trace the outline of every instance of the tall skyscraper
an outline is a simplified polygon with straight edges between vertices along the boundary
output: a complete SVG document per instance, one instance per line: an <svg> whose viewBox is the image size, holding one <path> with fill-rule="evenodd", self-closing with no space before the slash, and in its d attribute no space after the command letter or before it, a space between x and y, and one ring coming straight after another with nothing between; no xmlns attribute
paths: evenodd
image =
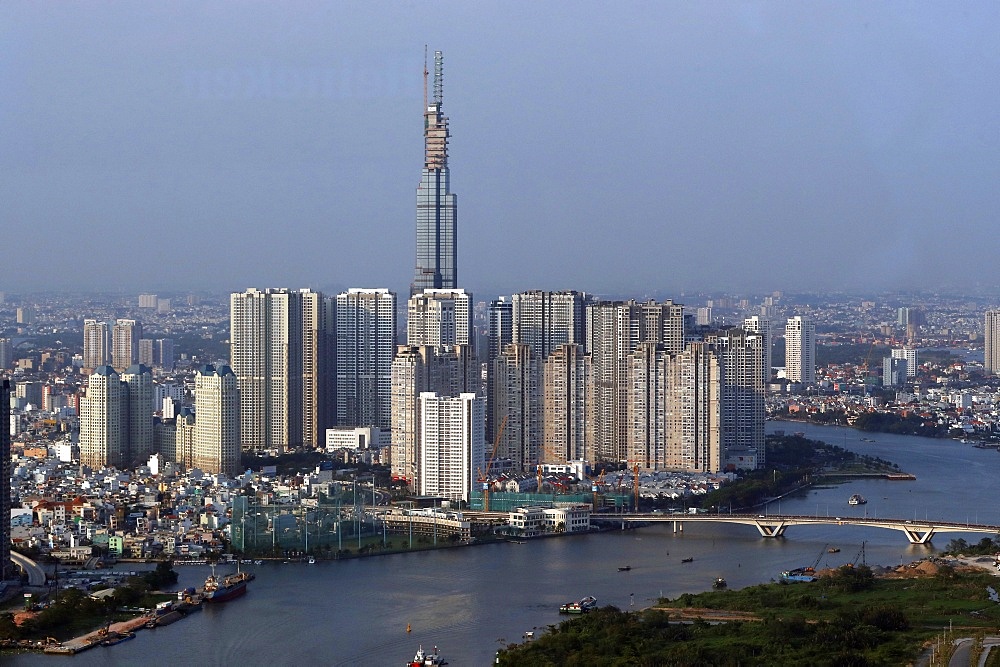
<svg viewBox="0 0 1000 667"><path fill-rule="evenodd" d="M142 337L142 326L140 321L128 319L117 319L112 331L112 357L111 364L117 371L122 372L130 366L139 363L139 342Z"/></svg>
<svg viewBox="0 0 1000 667"><path fill-rule="evenodd" d="M10 421L10 381L5 379L0 384L0 446L0 480L4 480L0 487L0 580L8 580L16 577L15 570L10 557L11 533L11 490L9 481L11 476Z"/></svg>
<svg viewBox="0 0 1000 667"><path fill-rule="evenodd" d="M424 113L425 161L420 183L417 189L416 245L416 263L414 280L411 289L411 296L429 288L444 289L457 289L457 206L456 195L450 192L450 174L448 166L448 139L450 135L447 117L443 115L443 57L441 51L435 51L434 59L433 98L428 102L427 95L428 70L424 68Z"/></svg>
<svg viewBox="0 0 1000 667"><path fill-rule="evenodd" d="M891 356L883 358L883 387L897 387L905 384L908 370L908 364L906 359Z"/></svg>
<svg viewBox="0 0 1000 667"><path fill-rule="evenodd" d="M788 318L785 329L786 360L785 365L785 376L790 381L808 386L815 385L816 381L815 346L816 342L815 335L816 329L815 324L805 317L801 316Z"/></svg>
<svg viewBox="0 0 1000 667"><path fill-rule="evenodd" d="M503 349L513 341L513 305L511 299L502 296L490 303L488 315L488 335L489 343L486 361L490 362L498 356Z"/></svg>
<svg viewBox="0 0 1000 667"><path fill-rule="evenodd" d="M396 346L396 294L386 289L365 289L353 288L336 296L336 425L353 427L376 426L384 430L390 429L391 399L391 369Z"/></svg>
<svg viewBox="0 0 1000 667"><path fill-rule="evenodd" d="M193 441L192 464L206 472L235 476L239 470L241 452L239 430L239 394L237 378L230 367L224 365L217 368L211 365L200 367L195 376L195 420Z"/></svg>
<svg viewBox="0 0 1000 667"><path fill-rule="evenodd" d="M153 442L153 427L154 393L151 369L140 364L132 364L120 376L124 387L123 420L127 428L126 461L131 466L144 464L154 451Z"/></svg>
<svg viewBox="0 0 1000 667"><path fill-rule="evenodd" d="M475 334L472 322L472 295L461 289L425 289L422 293L412 295L408 302L407 335L407 345L452 346L457 345L470 346L474 345Z"/></svg>
<svg viewBox="0 0 1000 667"><path fill-rule="evenodd" d="M231 367L237 378L240 395L240 434L243 450L264 450L303 446L314 447L325 445L325 428L330 424L330 386L332 311L330 303L321 293L308 290L269 289L265 290L250 289L245 292L231 294Z"/></svg>
<svg viewBox="0 0 1000 667"><path fill-rule="evenodd" d="M13 345L10 338L0 338L0 369L9 369L13 363Z"/></svg>
<svg viewBox="0 0 1000 667"><path fill-rule="evenodd" d="M984 331L984 369L987 373L996 374L1000 369L1000 310L990 310L985 312Z"/></svg>
<svg viewBox="0 0 1000 667"><path fill-rule="evenodd" d="M90 319L84 319L84 325L83 368L87 371L92 371L98 367L111 362L110 349L110 330L107 322Z"/></svg>
<svg viewBox="0 0 1000 667"><path fill-rule="evenodd" d="M512 295L512 342L529 345L534 356L542 362L558 345L584 342L587 295L581 292L573 291L549 292L535 290Z"/></svg>

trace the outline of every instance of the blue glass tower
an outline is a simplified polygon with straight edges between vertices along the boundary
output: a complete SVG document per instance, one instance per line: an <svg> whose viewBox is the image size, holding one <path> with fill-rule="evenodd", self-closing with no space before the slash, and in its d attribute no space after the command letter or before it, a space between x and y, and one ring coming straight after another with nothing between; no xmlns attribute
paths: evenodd
<svg viewBox="0 0 1000 667"><path fill-rule="evenodd" d="M424 69L425 103L424 119L425 131L425 162L420 183L417 189L416 252L415 276L411 288L411 295L420 293L425 289L457 289L457 198L450 191L447 149L449 136L448 119L442 112L443 57L441 51L436 51L434 57L433 100L427 101L426 92L428 71Z"/></svg>

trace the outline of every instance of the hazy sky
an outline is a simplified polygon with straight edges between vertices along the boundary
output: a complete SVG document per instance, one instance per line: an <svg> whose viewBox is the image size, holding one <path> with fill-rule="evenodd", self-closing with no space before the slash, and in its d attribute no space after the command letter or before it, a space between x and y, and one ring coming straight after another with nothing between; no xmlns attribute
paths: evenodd
<svg viewBox="0 0 1000 667"><path fill-rule="evenodd" d="M483 297L527 289L566 289L636 294L702 289L751 290L954 286L965 281L995 287L1000 199L1000 2L444 2L80 2L4 0L0 5L0 210L6 240L0 289L242 290L248 287L386 287L406 293L414 266L415 191L422 165L422 76L424 45L445 52L444 110L451 119L452 190L459 196L459 283Z"/></svg>

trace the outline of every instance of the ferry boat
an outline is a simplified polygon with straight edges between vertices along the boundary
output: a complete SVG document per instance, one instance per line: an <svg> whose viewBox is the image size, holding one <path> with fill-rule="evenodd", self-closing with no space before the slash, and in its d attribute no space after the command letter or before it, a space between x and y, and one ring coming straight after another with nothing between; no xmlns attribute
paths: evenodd
<svg viewBox="0 0 1000 667"><path fill-rule="evenodd" d="M203 600L210 603L225 602L245 594L248 582L254 579L255 575L248 572L239 572L226 576L220 580L216 575L213 567L213 573L206 579L203 590Z"/></svg>
<svg viewBox="0 0 1000 667"><path fill-rule="evenodd" d="M866 504L867 500L863 496L859 494L854 494L848 499L848 504L853 506Z"/></svg>
<svg viewBox="0 0 1000 667"><path fill-rule="evenodd" d="M559 613L578 614L585 613L595 608L597 603L596 597L588 596L576 602L569 602L560 606Z"/></svg>
<svg viewBox="0 0 1000 667"><path fill-rule="evenodd" d="M407 667L439 666L449 664L441 658L436 645L432 652L425 652L420 645L413 659L410 662L406 663Z"/></svg>

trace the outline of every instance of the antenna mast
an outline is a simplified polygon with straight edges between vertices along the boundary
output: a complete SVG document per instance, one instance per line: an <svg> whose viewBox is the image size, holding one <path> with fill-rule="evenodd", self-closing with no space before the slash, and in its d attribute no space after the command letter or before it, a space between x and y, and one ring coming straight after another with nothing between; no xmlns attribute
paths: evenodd
<svg viewBox="0 0 1000 667"><path fill-rule="evenodd" d="M435 51L435 65L433 89L434 95L434 102L440 106L443 101L443 55L441 51Z"/></svg>
<svg viewBox="0 0 1000 667"><path fill-rule="evenodd" d="M427 45L425 44L424 62L423 75L423 91L424 111L426 112L427 107L428 95L428 80L427 57Z"/></svg>

